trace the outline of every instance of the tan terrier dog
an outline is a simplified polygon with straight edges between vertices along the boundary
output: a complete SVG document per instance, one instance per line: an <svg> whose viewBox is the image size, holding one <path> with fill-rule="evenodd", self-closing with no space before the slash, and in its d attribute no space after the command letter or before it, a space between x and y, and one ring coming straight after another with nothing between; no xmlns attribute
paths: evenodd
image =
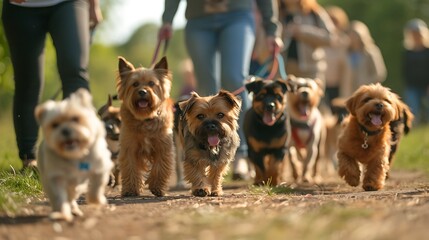
<svg viewBox="0 0 429 240"><path fill-rule="evenodd" d="M339 168L338 173L350 186L358 186L360 182L361 172L359 163L364 166L363 189L367 191L375 191L384 187L386 177L390 168L389 159L391 158L392 146L398 144L391 140L399 141L399 137L393 138L396 133L402 134L402 131L391 130L392 124L397 121L401 121L407 125L411 122L400 120L406 112L408 120L413 118L405 104L401 101L397 95L393 93L387 88L378 83L377 84L363 85L347 100L346 106L350 114L344 121L344 128L338 140L338 151L337 155L339 163Z"/></svg>
<svg viewBox="0 0 429 240"><path fill-rule="evenodd" d="M104 194L110 172L113 166L105 138L106 133L103 124L99 119L91 102L92 98L88 91L84 89L80 89L68 98L60 102L55 102L51 100L37 106L35 110L35 116L41 127L44 135L44 139L39 147L38 158L38 167L43 188L50 201L53 211L50 215L50 219L72 221L73 215L82 216L83 214L78 206L77 199L86 192L86 202L96 204L106 204L107 200Z"/></svg>
<svg viewBox="0 0 429 240"><path fill-rule="evenodd" d="M145 183L147 184L150 191L156 196L164 196L168 188L168 184L172 170L174 158L173 131L173 103L170 99L170 93L172 81L172 75L168 68L167 60L165 56L152 68L136 68L124 58L119 57L119 76L117 80L117 89L119 98L122 102L120 111L122 120L120 139L119 164L122 182L121 196L137 196L141 194ZM147 176L145 182L143 181L145 176Z"/></svg>
<svg viewBox="0 0 429 240"><path fill-rule="evenodd" d="M113 106L113 98L109 93L107 103L99 108L98 114L103 122L106 130L106 139L108 146L108 148L112 154L111 158L113 163L114 163L114 167L110 176L109 182L109 186L116 187L120 182L120 173L118 163L118 158L120 146L119 141L121 122L120 112L120 108Z"/></svg>
<svg viewBox="0 0 429 240"><path fill-rule="evenodd" d="M324 154L326 137L326 128L324 120L318 107L322 96L324 95L322 81L318 79L305 78L301 78L290 75L287 80L292 90L287 92L288 106L288 112L290 116L291 128L291 134L292 136L289 150L293 177L301 182L318 182L321 176L318 170L319 161Z"/></svg>
<svg viewBox="0 0 429 240"><path fill-rule="evenodd" d="M237 131L238 127L238 117L241 107L241 99L226 91L222 90L215 96L201 97L194 92L188 100L179 103L181 113L179 123L178 132L184 151L184 178L192 185L191 190L193 195L202 197L207 196L218 196L222 195L222 183L223 177L227 172L229 163L233 160L240 141Z"/></svg>

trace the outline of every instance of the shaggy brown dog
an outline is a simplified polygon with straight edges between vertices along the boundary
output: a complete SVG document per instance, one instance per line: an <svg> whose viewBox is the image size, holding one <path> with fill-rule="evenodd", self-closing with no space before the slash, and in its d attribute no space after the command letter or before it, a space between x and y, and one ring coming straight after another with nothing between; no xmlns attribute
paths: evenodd
<svg viewBox="0 0 429 240"><path fill-rule="evenodd" d="M144 187L143 174L148 177L145 182L148 186L150 191L156 196L163 196L167 190L174 159L174 149L172 132L173 124L173 103L170 99L170 94L172 75L168 69L167 61L164 56L154 67L149 69L141 67L137 69L123 58L119 56L119 76L117 80L117 86L118 96L122 103L120 112L122 119L120 142L119 163L122 181L121 196L135 196L140 195Z"/></svg>
<svg viewBox="0 0 429 240"><path fill-rule="evenodd" d="M241 105L241 99L226 91L222 90L214 96L200 97L195 91L188 100L179 103L181 113L178 129L178 133L183 147L184 155L184 178L192 185L191 190L193 195L203 197L208 195L215 196L222 195L222 183L223 177L227 172L229 163L233 160L240 141L237 131L238 127L238 117Z"/></svg>
<svg viewBox="0 0 429 240"><path fill-rule="evenodd" d="M109 182L109 186L114 187L118 185L120 181L120 173L118 163L118 158L119 150L120 146L119 141L121 122L120 112L120 108L113 106L113 97L109 94L106 104L102 106L98 109L98 114L103 122L106 130L106 139L108 147L112 155L111 156L112 162L114 163L114 167L110 176Z"/></svg>
<svg viewBox="0 0 429 240"><path fill-rule="evenodd" d="M326 133L326 128L324 120L321 113L318 109L321 98L324 94L322 81L318 79L304 78L300 78L289 74L288 83L293 90L287 93L288 105L288 112L290 116L291 128L290 159L294 179L303 182L318 182L321 176L318 170L319 159L324 156Z"/></svg>
<svg viewBox="0 0 429 240"><path fill-rule="evenodd" d="M339 138L337 155L339 163L339 174L350 186L359 186L361 173L359 162L364 168L363 189L367 191L374 191L383 188L387 174L390 168L389 159L392 148L392 139L393 133L391 129L391 123L400 120L407 108L397 95L393 93L387 88L378 83L362 86L346 101L346 106L350 114L344 121L344 128ZM408 117L413 118L410 114Z"/></svg>
<svg viewBox="0 0 429 240"><path fill-rule="evenodd" d="M290 127L289 116L286 110L287 102L286 93L288 89L286 82L281 80L269 80L257 79L246 84L246 89L253 94L252 107L246 111L244 122L244 132L248 147L248 156L250 161L255 167L255 174L254 185L260 185L267 184L275 186L283 182L287 152L288 152L288 145L290 138Z"/></svg>

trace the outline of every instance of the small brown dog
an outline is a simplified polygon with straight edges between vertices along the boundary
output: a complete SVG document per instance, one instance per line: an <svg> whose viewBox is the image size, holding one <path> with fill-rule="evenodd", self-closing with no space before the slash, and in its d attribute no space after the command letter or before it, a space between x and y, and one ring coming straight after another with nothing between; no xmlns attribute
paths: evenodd
<svg viewBox="0 0 429 240"><path fill-rule="evenodd" d="M287 80L292 90L287 93L288 103L288 112L290 115L291 128L290 159L292 169L292 173L295 180L302 182L318 182L320 177L318 170L319 159L324 156L326 133L326 128L324 120L318 107L321 99L324 94L322 81L318 79L302 78L289 75Z"/></svg>
<svg viewBox="0 0 429 240"><path fill-rule="evenodd" d="M174 156L173 133L173 103L170 99L170 94L172 79L172 75L168 68L167 60L165 56L152 68L136 68L124 58L119 57L119 76L117 80L117 86L118 96L122 103L120 109L122 121L120 139L119 164L121 174L122 196L139 196L143 190L144 184L143 179L145 173L146 180L145 182L148 186L150 191L156 196L164 196L167 189L173 166Z"/></svg>
<svg viewBox="0 0 429 240"><path fill-rule="evenodd" d="M280 80L272 80L256 79L255 81L251 81L246 84L246 90L253 94L252 107L246 111L243 127L245 136L248 146L248 156L250 161L254 165L256 175L254 181L254 185L259 185L268 184L274 186L281 184L284 179L284 173L287 160L288 144L290 140L290 126L289 115L287 112L287 99L286 94L288 90L287 82Z"/></svg>
<svg viewBox="0 0 429 240"><path fill-rule="evenodd" d="M405 104L401 101L397 95L393 93L387 88L378 83L377 84L363 85L347 100L346 106L350 114L344 121L344 127L338 141L338 151L337 155L339 163L339 168L338 173L350 186L359 186L361 173L359 162L364 168L363 189L367 191L375 191L384 187L385 181L390 167L389 160L392 149L392 144L398 144L392 142L394 133L391 129L391 124L401 119L406 112L408 120L413 118ZM409 125L410 121L402 123Z"/></svg>
<svg viewBox="0 0 429 240"><path fill-rule="evenodd" d="M120 108L113 106L113 97L109 94L106 104L102 106L98 109L98 114L103 122L106 130L106 139L108 147L112 155L111 156L112 162L114 163L114 167L110 176L109 182L109 186L116 187L120 182L120 173L118 163L118 158L120 146L119 141L121 123Z"/></svg>
<svg viewBox="0 0 429 240"><path fill-rule="evenodd" d="M241 107L241 99L226 91L222 90L214 96L200 97L197 93L193 92L188 100L179 103L181 113L181 117L179 121L178 132L184 152L184 178L192 185L191 190L193 195L202 197L207 196L218 196L222 195L222 185L223 177L227 172L229 163L233 160L240 141L237 131L238 127L238 118Z"/></svg>

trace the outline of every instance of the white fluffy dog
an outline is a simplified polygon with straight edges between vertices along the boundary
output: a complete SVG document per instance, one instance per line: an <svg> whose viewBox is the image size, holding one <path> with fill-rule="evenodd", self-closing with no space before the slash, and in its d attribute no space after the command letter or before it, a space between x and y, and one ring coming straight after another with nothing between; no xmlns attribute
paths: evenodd
<svg viewBox="0 0 429 240"><path fill-rule="evenodd" d="M104 194L110 172L113 166L105 138L106 134L103 123L99 119L92 104L92 97L86 89L80 89L68 98L59 102L50 100L36 107L35 114L37 120L41 126L44 138L39 148L38 165L43 188L50 201L53 211L50 215L50 219L72 221L73 214L79 216L83 215L76 201L81 194L86 193L86 202L96 204L106 204L107 200Z"/></svg>

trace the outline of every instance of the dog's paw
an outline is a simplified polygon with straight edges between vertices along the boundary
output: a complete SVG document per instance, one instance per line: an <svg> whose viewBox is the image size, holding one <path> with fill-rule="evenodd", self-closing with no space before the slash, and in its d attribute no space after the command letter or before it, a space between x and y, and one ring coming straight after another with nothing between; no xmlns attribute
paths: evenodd
<svg viewBox="0 0 429 240"><path fill-rule="evenodd" d="M74 208L73 210L72 208L72 214L76 216L82 217L84 215L82 211L78 208Z"/></svg>
<svg viewBox="0 0 429 240"><path fill-rule="evenodd" d="M208 189L204 189L198 188L199 189L194 189L192 192L193 195L199 197L205 197L211 194L209 190Z"/></svg>
<svg viewBox="0 0 429 240"><path fill-rule="evenodd" d="M223 195L223 191L221 190L214 190L216 191L212 191L210 194L210 196L216 197L219 196Z"/></svg>
<svg viewBox="0 0 429 240"><path fill-rule="evenodd" d="M159 189L150 189L151 193L157 197L162 197L166 194L165 193L163 190Z"/></svg>
<svg viewBox="0 0 429 240"><path fill-rule="evenodd" d="M54 221L64 221L62 220L69 222L73 221L73 216L71 212L70 213L58 212L52 212L49 216L50 219Z"/></svg>
<svg viewBox="0 0 429 240"><path fill-rule="evenodd" d="M358 175L345 175L344 178L347 183L351 186L355 187L359 185L360 180L360 176Z"/></svg>
<svg viewBox="0 0 429 240"><path fill-rule="evenodd" d="M125 191L127 192L122 192L121 195L123 197L134 197L139 196L139 193L137 192L129 191Z"/></svg>
<svg viewBox="0 0 429 240"><path fill-rule="evenodd" d="M367 185L364 185L362 186L365 191L378 191L380 188L376 186L365 184Z"/></svg>

